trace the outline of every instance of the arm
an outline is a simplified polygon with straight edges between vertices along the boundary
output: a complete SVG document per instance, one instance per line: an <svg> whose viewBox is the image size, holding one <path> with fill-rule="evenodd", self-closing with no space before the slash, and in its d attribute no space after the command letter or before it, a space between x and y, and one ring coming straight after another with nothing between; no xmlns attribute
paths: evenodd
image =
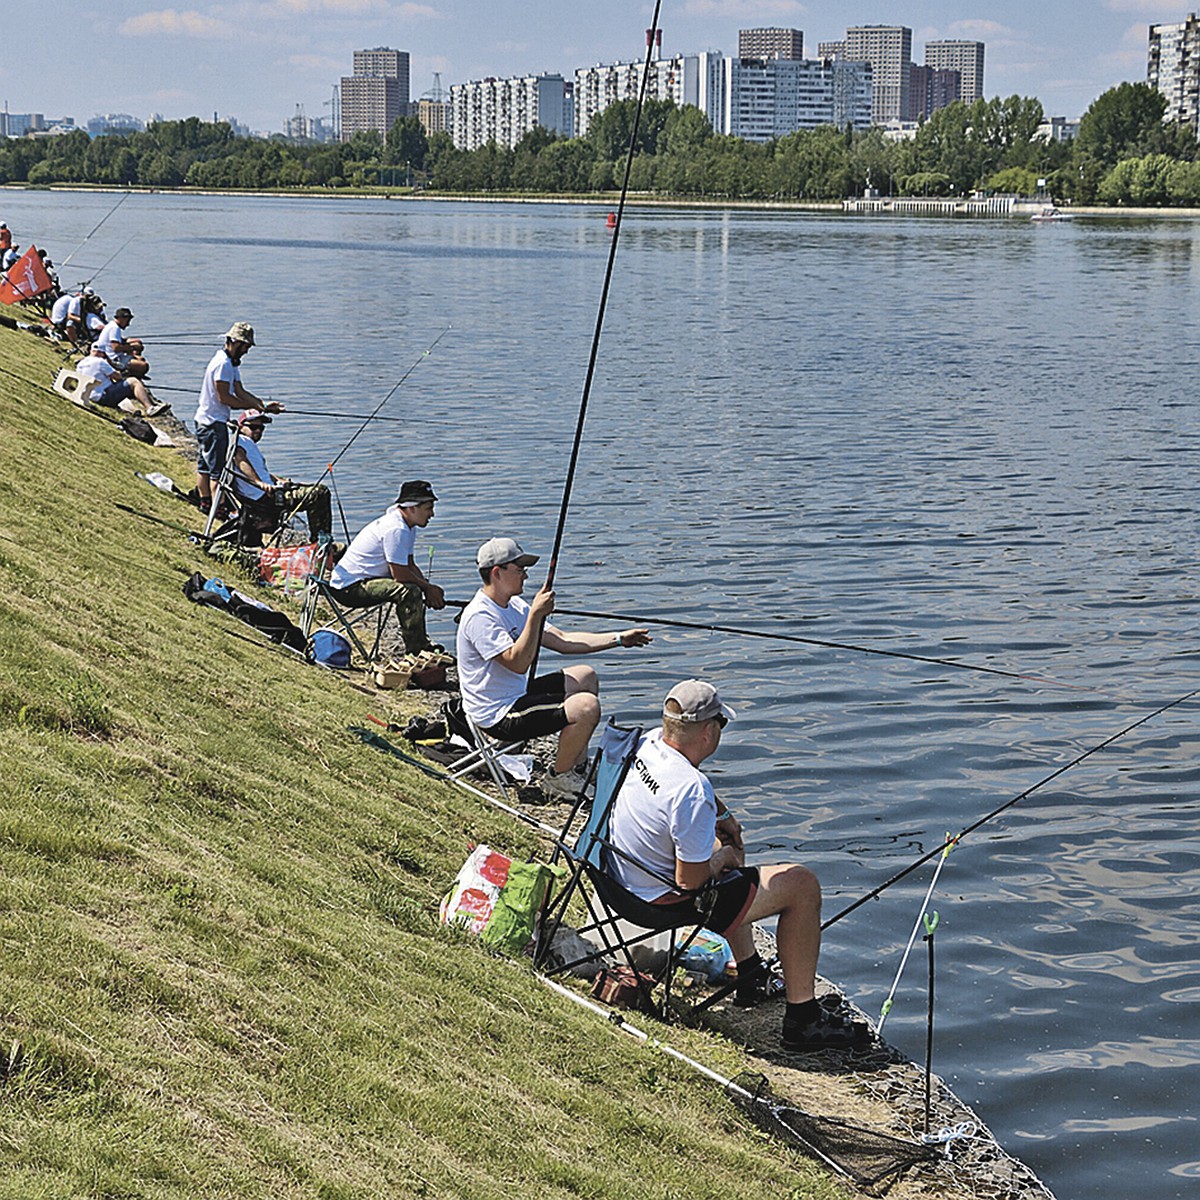
<svg viewBox="0 0 1200 1200"><path fill-rule="evenodd" d="M613 633L565 633L553 626L546 625L541 642L545 647L558 653L572 655L591 653L620 647L646 646L653 640L645 629L629 629Z"/></svg>
<svg viewBox="0 0 1200 1200"><path fill-rule="evenodd" d="M744 853L737 847L730 845L718 845L707 861L696 863L687 863L676 859L675 874L676 883L683 889L693 891L702 887L711 880L718 879L727 872L744 866Z"/></svg>
<svg viewBox="0 0 1200 1200"><path fill-rule="evenodd" d="M533 599L521 634L511 646L502 651L491 660L498 663L514 673L523 675L530 669L537 647L537 634L545 618L553 611L554 593L543 586Z"/></svg>
<svg viewBox="0 0 1200 1200"><path fill-rule="evenodd" d="M243 448L239 445L234 456L235 468L241 476L254 486L265 492L270 492L273 487L273 481L265 481L258 478L255 473Z"/></svg>
<svg viewBox="0 0 1200 1200"><path fill-rule="evenodd" d="M444 592L442 588L428 580L415 563L411 556L406 564L388 563L392 579L417 586L422 592L427 606L435 610L445 607Z"/></svg>

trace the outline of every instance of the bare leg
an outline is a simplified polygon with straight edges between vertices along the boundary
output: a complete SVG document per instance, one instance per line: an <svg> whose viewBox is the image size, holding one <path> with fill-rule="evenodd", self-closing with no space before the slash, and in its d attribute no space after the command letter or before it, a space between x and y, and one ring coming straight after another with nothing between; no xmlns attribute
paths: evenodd
<svg viewBox="0 0 1200 1200"><path fill-rule="evenodd" d="M785 978L787 1000L793 1004L812 1000L815 994L815 976L820 943L820 916L821 900L820 885L815 875L805 867L797 865L777 865L760 868L761 884L742 926L727 937L738 959L745 957L738 949L744 934L750 937L747 955L753 947L750 925L769 916L778 915L777 950Z"/></svg>

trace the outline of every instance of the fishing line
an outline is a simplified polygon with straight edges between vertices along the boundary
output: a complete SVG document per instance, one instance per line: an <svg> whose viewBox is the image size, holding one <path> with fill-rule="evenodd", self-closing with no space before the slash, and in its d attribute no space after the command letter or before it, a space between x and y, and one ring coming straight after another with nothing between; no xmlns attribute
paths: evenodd
<svg viewBox="0 0 1200 1200"><path fill-rule="evenodd" d="M101 219L62 263L58 266L57 271L62 272L78 252L116 211L133 193L125 192L121 197Z"/></svg>
<svg viewBox="0 0 1200 1200"><path fill-rule="evenodd" d="M1094 754L1110 745L1152 719L1200 694L1200 689L1195 689L1163 705L1138 719L1099 743L1086 750L1027 789L968 826L956 835L950 837L908 866L824 922L820 929L825 930L923 865L990 821Z"/></svg>
<svg viewBox="0 0 1200 1200"><path fill-rule="evenodd" d="M86 280L84 280L80 286L85 287L90 285L100 273L107 268L116 257L125 250L130 243L134 240L137 234L131 236Z"/></svg>
<svg viewBox="0 0 1200 1200"><path fill-rule="evenodd" d="M431 354L433 350L451 330L452 326L448 325L418 357L402 375L371 413L363 421L361 425L327 466L326 473L331 473L337 462L341 459L388 401L399 389L420 363Z"/></svg>
<svg viewBox="0 0 1200 1200"><path fill-rule="evenodd" d="M564 534L570 498L579 457L583 432L598 355L599 347L626 202L641 120L648 89L655 37L659 27L661 0L656 0L651 26L647 31L647 44L637 106L634 115L617 211L610 241L609 253L582 392L571 456L565 481L555 537L548 565L545 589L552 590ZM535 678L541 646L541 633L539 629L528 674L530 680Z"/></svg>

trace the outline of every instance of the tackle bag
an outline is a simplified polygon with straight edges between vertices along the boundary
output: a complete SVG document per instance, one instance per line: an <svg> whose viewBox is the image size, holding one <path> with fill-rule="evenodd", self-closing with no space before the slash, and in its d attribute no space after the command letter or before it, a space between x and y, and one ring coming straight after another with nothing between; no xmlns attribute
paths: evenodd
<svg viewBox="0 0 1200 1200"><path fill-rule="evenodd" d="M625 966L603 968L597 975L590 990L591 996L615 1008L654 1014L655 1008L652 998L652 990L655 982L652 976Z"/></svg>

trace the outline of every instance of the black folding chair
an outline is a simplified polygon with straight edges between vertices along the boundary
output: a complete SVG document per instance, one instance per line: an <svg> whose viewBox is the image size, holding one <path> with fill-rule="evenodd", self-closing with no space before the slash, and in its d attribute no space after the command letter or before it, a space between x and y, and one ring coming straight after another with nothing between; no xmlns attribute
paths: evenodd
<svg viewBox="0 0 1200 1200"><path fill-rule="evenodd" d="M564 973L595 962L623 960L637 977L648 1007L669 1020L674 971L704 925L704 917L716 895L714 883L689 892L613 845L609 832L612 809L641 737L642 729L621 727L610 721L604 730L593 767L596 789L590 812L583 816L583 800L574 808L557 840L552 863L563 858L571 871L564 888L543 918L534 954L535 963L549 974ZM569 961L551 961L551 945L564 922L570 902L577 894L584 900L589 919L575 931L585 938L594 933L601 941L596 950ZM655 904L633 894L613 877L610 867L617 856L664 884L662 890L680 893L681 901L693 900L694 904ZM663 965L651 975L662 988L662 1001L655 1001L652 986L643 982L645 971L638 968L631 950L663 933L670 933L670 944ZM631 934L622 927L623 922L641 931ZM577 836L571 832L582 818L583 824Z"/></svg>

